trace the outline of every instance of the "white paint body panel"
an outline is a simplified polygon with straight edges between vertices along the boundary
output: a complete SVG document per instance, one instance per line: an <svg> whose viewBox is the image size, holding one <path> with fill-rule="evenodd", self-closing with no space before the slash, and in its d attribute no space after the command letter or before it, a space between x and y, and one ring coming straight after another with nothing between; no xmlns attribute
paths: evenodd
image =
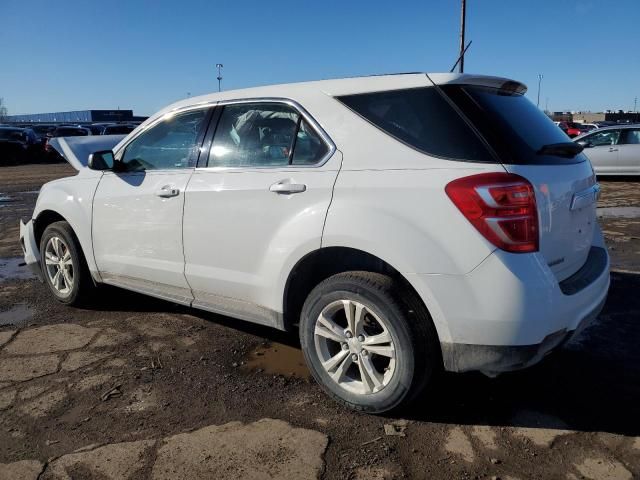
<svg viewBox="0 0 640 480"><path fill-rule="evenodd" d="M215 168L196 169L187 190L184 218L185 273L197 302L210 303L218 296L246 301L282 314L282 302L284 287L290 271L300 258L320 247L324 223L342 156L338 151L322 167L314 168L233 169ZM281 181L306 185L306 191L293 194L280 194L269 191L269 186Z"/></svg>
<svg viewBox="0 0 640 480"><path fill-rule="evenodd" d="M184 292L185 296L190 296L190 290L184 275L184 260L182 240L182 226L185 189L193 169L177 169L117 174L110 172L104 174L95 193L93 223L93 246L96 263L103 276L128 278L167 286ZM165 186L178 189L179 193L176 197L162 198L156 194Z"/></svg>

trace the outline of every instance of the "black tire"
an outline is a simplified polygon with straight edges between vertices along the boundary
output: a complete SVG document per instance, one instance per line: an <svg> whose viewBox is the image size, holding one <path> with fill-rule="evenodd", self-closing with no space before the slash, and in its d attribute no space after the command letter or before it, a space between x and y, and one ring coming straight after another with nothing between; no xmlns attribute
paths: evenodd
<svg viewBox="0 0 640 480"><path fill-rule="evenodd" d="M64 221L59 221L48 225L45 229L40 242L41 265L44 281L55 298L60 302L67 305L80 305L88 301L95 288L86 261L79 243L75 234L69 224ZM61 239L67 247L71 257L72 267L72 280L69 292L61 293L58 289L54 287L47 269L45 250L48 243L53 237L57 237Z"/></svg>
<svg viewBox="0 0 640 480"><path fill-rule="evenodd" d="M306 361L314 378L330 396L340 403L352 409L369 413L381 413L405 407L421 393L435 372L441 368L442 363L437 335L430 316L416 295L388 276L372 272L355 271L337 274L327 279L314 288L306 300L302 310L300 322L300 340ZM395 347L395 370L388 383L381 389L372 393L356 393L346 390L334 381L322 365L315 343L315 331L317 319L323 310L338 300L349 300L362 304L386 323Z"/></svg>

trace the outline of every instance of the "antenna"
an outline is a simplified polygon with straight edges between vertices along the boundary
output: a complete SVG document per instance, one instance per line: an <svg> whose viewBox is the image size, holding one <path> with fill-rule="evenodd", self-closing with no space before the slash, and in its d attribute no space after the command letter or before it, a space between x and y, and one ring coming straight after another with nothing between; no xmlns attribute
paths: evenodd
<svg viewBox="0 0 640 480"><path fill-rule="evenodd" d="M462 0L461 5L461 19L460 42L460 55L458 60L459 62L459 72L462 73L464 72L464 55L466 50L465 45L465 34L466 12L466 0Z"/></svg>
<svg viewBox="0 0 640 480"><path fill-rule="evenodd" d="M467 45L462 51L460 55L457 59L455 63L450 70L450 73L454 73L453 72L458 64L463 60L464 55L472 43L472 41L469 41L469 42ZM461 70L460 70L461 72L463 71Z"/></svg>

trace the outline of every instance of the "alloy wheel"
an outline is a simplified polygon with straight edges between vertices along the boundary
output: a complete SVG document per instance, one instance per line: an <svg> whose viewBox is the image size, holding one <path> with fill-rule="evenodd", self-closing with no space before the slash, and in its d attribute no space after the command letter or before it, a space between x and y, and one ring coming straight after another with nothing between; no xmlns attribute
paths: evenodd
<svg viewBox="0 0 640 480"><path fill-rule="evenodd" d="M314 333L314 340L316 352L323 367L330 377L342 388L353 393L366 395L378 392L388 385L396 369L396 359L394 342L386 321L360 302L345 299L332 302L325 307L317 318Z"/></svg>
<svg viewBox="0 0 640 480"><path fill-rule="evenodd" d="M68 295L71 291L73 287L74 266L69 248L66 242L60 236L52 236L47 242L44 253L45 259L46 272L50 283L57 292L62 295Z"/></svg>

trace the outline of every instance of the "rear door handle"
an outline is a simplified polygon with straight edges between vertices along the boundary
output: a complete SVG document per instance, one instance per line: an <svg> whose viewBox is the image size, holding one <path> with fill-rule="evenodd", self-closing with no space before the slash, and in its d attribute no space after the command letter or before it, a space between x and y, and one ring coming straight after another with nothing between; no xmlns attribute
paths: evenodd
<svg viewBox="0 0 640 480"><path fill-rule="evenodd" d="M290 183L286 181L281 181L271 185L269 189L272 192L280 194L286 194L301 193L306 191L306 185L302 184Z"/></svg>
<svg viewBox="0 0 640 480"><path fill-rule="evenodd" d="M174 197L179 195L180 191L179 189L172 185L165 185L156 191L156 195L163 198L167 198Z"/></svg>

